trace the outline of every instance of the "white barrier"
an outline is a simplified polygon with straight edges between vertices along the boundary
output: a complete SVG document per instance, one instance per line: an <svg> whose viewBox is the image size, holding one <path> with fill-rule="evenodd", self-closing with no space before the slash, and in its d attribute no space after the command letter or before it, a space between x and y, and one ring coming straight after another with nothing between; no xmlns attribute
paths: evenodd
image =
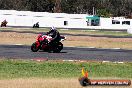
<svg viewBox="0 0 132 88"><path fill-rule="evenodd" d="M60 13L56 13L40 12L23 11L9 10L0 10L0 22L1 22L6 19L8 22L7 26L28 26L32 27L36 22L39 22L40 27L50 27L52 26L64 28L81 28L98 29L120 29L124 30L124 29L129 31L130 25L122 25L122 22L126 20L126 21L130 21L131 24L132 20L130 19L125 19L115 18L115 20L119 20L120 22L120 24L112 24L112 22L113 18L102 18L101 16L100 21L100 25L98 26L88 26L86 21L87 21L86 17L90 16L92 17L91 15L83 14L72 14Z"/></svg>
<svg viewBox="0 0 132 88"><path fill-rule="evenodd" d="M132 34L132 27L130 28L128 28L127 31L128 34Z"/></svg>

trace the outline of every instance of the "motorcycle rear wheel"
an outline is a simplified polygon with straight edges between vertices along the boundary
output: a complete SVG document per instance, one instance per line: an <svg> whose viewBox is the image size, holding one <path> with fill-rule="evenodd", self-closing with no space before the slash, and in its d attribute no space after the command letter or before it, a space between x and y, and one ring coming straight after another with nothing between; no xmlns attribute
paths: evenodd
<svg viewBox="0 0 132 88"><path fill-rule="evenodd" d="M31 47L31 49L33 52L37 52L39 50L39 46L38 48L36 43L33 43Z"/></svg>
<svg viewBox="0 0 132 88"><path fill-rule="evenodd" d="M60 41L53 51L53 53L58 53L63 49L63 45Z"/></svg>

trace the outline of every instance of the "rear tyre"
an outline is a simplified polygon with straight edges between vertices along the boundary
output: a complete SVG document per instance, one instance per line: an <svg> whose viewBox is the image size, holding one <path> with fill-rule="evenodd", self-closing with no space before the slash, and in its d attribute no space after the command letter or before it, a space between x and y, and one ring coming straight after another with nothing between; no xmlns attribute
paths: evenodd
<svg viewBox="0 0 132 88"><path fill-rule="evenodd" d="M60 41L53 51L53 53L58 53L63 49L63 45Z"/></svg>
<svg viewBox="0 0 132 88"><path fill-rule="evenodd" d="M38 48L36 43L33 43L31 47L31 49L33 52L37 52L39 50L39 46Z"/></svg>

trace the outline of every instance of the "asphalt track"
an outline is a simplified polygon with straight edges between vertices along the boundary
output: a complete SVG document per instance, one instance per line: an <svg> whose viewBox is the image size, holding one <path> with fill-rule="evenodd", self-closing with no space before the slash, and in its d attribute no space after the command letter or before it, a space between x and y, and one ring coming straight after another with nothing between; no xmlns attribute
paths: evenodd
<svg viewBox="0 0 132 88"><path fill-rule="evenodd" d="M59 59L64 60L80 60L97 61L113 61L111 62L119 61L123 61L128 62L132 61L132 50L115 49L105 49L89 48L84 48L68 47L64 47L64 49L59 53L51 53L40 51L36 52L32 52L30 49L30 46L20 45L0 45L0 57L2 57L14 59L30 59L43 58L53 60Z"/></svg>

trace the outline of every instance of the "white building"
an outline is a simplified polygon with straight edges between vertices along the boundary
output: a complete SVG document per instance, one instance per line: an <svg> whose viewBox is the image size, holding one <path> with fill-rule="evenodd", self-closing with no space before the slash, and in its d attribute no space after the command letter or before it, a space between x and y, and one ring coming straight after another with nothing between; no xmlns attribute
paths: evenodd
<svg viewBox="0 0 132 88"><path fill-rule="evenodd" d="M24 26L31 27L37 22L39 22L40 27L49 27L53 26L63 28L84 28L101 29L126 29L130 28L132 20L130 19L126 19L122 17L116 17L106 18L100 17L84 14L72 14L60 13L56 13L40 12L23 11L9 10L0 10L0 22L1 22L6 19L8 23L7 26Z"/></svg>

